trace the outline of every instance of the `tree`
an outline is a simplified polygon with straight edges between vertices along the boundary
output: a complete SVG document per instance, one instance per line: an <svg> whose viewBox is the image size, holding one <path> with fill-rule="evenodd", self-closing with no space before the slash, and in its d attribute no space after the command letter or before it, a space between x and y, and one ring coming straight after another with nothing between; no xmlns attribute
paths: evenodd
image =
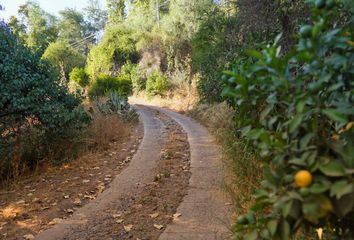
<svg viewBox="0 0 354 240"><path fill-rule="evenodd" d="M121 22L125 19L126 15L126 5L125 0L107 0L108 16L108 21L111 23L117 23Z"/></svg>
<svg viewBox="0 0 354 240"><path fill-rule="evenodd" d="M62 83L66 84L69 79L69 75L74 67L83 67L85 64L85 56L81 54L76 50L69 45L68 42L62 41L56 41L58 42L51 43L46 50L42 58L48 60L57 70L60 74Z"/></svg>
<svg viewBox="0 0 354 240"><path fill-rule="evenodd" d="M56 17L48 13L41 9L37 2L29 1L25 4L20 6L18 10L20 20L12 18L11 24L23 39L27 46L28 46L36 51L43 53L50 42L52 42L56 40L58 34L57 25L57 21Z"/></svg>
<svg viewBox="0 0 354 240"><path fill-rule="evenodd" d="M60 16L59 27L60 25L59 34L59 39L67 42L81 52L86 52L89 44L93 42L94 36L90 36L88 23L84 20L84 15L76 10L71 8L67 8L59 12Z"/></svg>
<svg viewBox="0 0 354 240"><path fill-rule="evenodd" d="M90 35L99 33L99 32L103 30L106 24L107 20L107 12L101 8L100 4L98 0L89 0L88 2L88 6L84 9L84 13L85 17L87 20L88 27L88 31ZM97 36L94 38L96 43L98 41Z"/></svg>
<svg viewBox="0 0 354 240"><path fill-rule="evenodd" d="M114 74L118 73L123 65L128 61L130 61L134 63L137 62L138 57L135 46L136 42L133 36L132 30L128 28L124 25L109 25L106 29L105 33L101 42L96 46L91 49L87 59L87 66L88 72L91 78L95 78L98 74L102 72L106 74Z"/></svg>

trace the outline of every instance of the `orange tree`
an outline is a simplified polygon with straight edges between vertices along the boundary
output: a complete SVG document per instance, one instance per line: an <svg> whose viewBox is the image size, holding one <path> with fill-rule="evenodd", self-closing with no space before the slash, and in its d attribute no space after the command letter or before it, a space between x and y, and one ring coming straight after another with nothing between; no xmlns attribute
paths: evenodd
<svg viewBox="0 0 354 240"><path fill-rule="evenodd" d="M265 167L263 180L260 188L255 193L256 202L247 215L239 217L235 226L236 238L247 239L291 239L299 229L303 231L321 227L326 235L334 239L354 239L354 233L354 95L354 64L353 15L354 3L350 1L316 0L310 2L312 10L312 25L301 26L298 44L286 54L282 55L279 45L280 36L274 45L266 48L260 52L253 50L246 51L250 57L230 71L226 71L223 79L225 86L223 95L237 108L236 123L241 135L258 148Z"/></svg>

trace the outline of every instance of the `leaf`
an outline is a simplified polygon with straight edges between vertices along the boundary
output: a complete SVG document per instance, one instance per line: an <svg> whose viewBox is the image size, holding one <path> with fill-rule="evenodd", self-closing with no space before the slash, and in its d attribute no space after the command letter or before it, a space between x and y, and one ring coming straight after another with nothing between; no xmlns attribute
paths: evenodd
<svg viewBox="0 0 354 240"><path fill-rule="evenodd" d="M348 121L347 117L343 114L338 111L339 110L333 109L328 109L321 111L331 119L334 121L342 123L347 123Z"/></svg>
<svg viewBox="0 0 354 240"><path fill-rule="evenodd" d="M258 139L260 136L264 131L263 129L253 129L251 130L245 135L249 138L253 140Z"/></svg>
<svg viewBox="0 0 354 240"><path fill-rule="evenodd" d="M28 235L25 235L22 237L26 240L34 240L35 239L34 235L30 234L26 234Z"/></svg>
<svg viewBox="0 0 354 240"><path fill-rule="evenodd" d="M258 234L256 230L253 231L253 232L246 235L244 239L247 240L256 240L258 238Z"/></svg>
<svg viewBox="0 0 354 240"><path fill-rule="evenodd" d="M335 199L334 201L334 205L335 213L341 218L345 216L353 210L354 204L354 192L350 193L352 194L348 194L343 196L339 199Z"/></svg>
<svg viewBox="0 0 354 240"><path fill-rule="evenodd" d="M177 213L173 214L173 220L177 220L182 214L180 213Z"/></svg>
<svg viewBox="0 0 354 240"><path fill-rule="evenodd" d="M330 162L330 163L323 165L322 165L319 167L320 171L324 173L326 175L332 177L338 177L346 175L344 167L339 163L337 162Z"/></svg>
<svg viewBox="0 0 354 240"><path fill-rule="evenodd" d="M128 224L130 225L126 225L125 224L124 229L126 232L130 232L132 230L133 226L132 224Z"/></svg>
<svg viewBox="0 0 354 240"><path fill-rule="evenodd" d="M253 49L246 49L245 52L247 55L258 59L262 59L263 57L262 53L259 52Z"/></svg>
<svg viewBox="0 0 354 240"><path fill-rule="evenodd" d="M284 219L281 223L281 228L280 226L281 234L281 239L284 240L288 240L290 236L290 227L289 223L285 220Z"/></svg>
<svg viewBox="0 0 354 240"><path fill-rule="evenodd" d="M314 185L313 183L309 189L310 192L316 194L322 193L328 190L329 188L330 187L326 185L321 183L314 183Z"/></svg>
<svg viewBox="0 0 354 240"><path fill-rule="evenodd" d="M148 215L152 218L157 218L159 215L159 213L152 213L154 214L150 214Z"/></svg>
<svg viewBox="0 0 354 240"><path fill-rule="evenodd" d="M348 182L344 180L342 181L338 181L333 184L330 189L330 192L331 196L336 196L337 199L341 198L344 195L348 194L352 192L354 192L354 184L352 183L348 183Z"/></svg>
<svg viewBox="0 0 354 240"><path fill-rule="evenodd" d="M278 224L278 221L276 220L272 220L267 223L267 227L271 235L271 236L275 236L274 235L276 232Z"/></svg>
<svg viewBox="0 0 354 240"><path fill-rule="evenodd" d="M302 121L303 117L303 115L297 115L290 121L289 128L290 133L293 133L300 125Z"/></svg>
<svg viewBox="0 0 354 240"><path fill-rule="evenodd" d="M291 210L293 203L293 201L289 201L283 206L282 211L283 217L286 218L289 214Z"/></svg>
<svg viewBox="0 0 354 240"><path fill-rule="evenodd" d="M164 228L164 226L162 225L156 224L152 225L157 229L160 230Z"/></svg>

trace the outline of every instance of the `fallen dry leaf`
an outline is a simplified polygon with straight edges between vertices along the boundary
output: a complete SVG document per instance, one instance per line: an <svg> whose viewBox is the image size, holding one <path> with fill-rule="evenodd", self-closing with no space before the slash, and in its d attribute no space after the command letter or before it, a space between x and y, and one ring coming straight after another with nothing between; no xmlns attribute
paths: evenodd
<svg viewBox="0 0 354 240"><path fill-rule="evenodd" d="M162 225L156 224L152 225L157 229L159 230L163 229L164 226Z"/></svg>
<svg viewBox="0 0 354 240"><path fill-rule="evenodd" d="M34 240L35 239L34 235L30 234L26 234L28 235L25 235L22 237L26 240Z"/></svg>
<svg viewBox="0 0 354 240"><path fill-rule="evenodd" d="M121 223L125 220L123 219L119 219L115 221L117 222L116 223L120 224Z"/></svg>
<svg viewBox="0 0 354 240"><path fill-rule="evenodd" d="M113 214L112 217L115 218L119 218L123 215L119 213L115 214Z"/></svg>
<svg viewBox="0 0 354 240"><path fill-rule="evenodd" d="M76 205L81 205L82 203L82 201L78 198L76 198L73 203Z"/></svg>
<svg viewBox="0 0 354 240"><path fill-rule="evenodd" d="M154 214L150 214L148 215L152 218L157 218L159 215L159 213L152 213Z"/></svg>
<svg viewBox="0 0 354 240"><path fill-rule="evenodd" d="M54 225L59 223L63 220L59 218L54 218L53 220L48 223L48 225Z"/></svg>
<svg viewBox="0 0 354 240"><path fill-rule="evenodd" d="M70 196L68 195L64 195L63 198L65 199L69 199Z"/></svg>
<svg viewBox="0 0 354 240"><path fill-rule="evenodd" d="M131 224L124 226L124 230L127 232L131 231L133 227L133 225Z"/></svg>
<svg viewBox="0 0 354 240"><path fill-rule="evenodd" d="M66 209L65 212L70 214L74 213L74 210L72 209Z"/></svg>

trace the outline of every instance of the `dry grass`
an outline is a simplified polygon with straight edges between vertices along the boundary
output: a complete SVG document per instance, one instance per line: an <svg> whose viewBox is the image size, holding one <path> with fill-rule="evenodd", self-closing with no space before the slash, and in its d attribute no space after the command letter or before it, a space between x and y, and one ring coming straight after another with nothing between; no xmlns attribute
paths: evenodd
<svg viewBox="0 0 354 240"><path fill-rule="evenodd" d="M198 105L192 110L188 112L188 115L198 120L210 130L217 140L222 145L223 151L223 155L225 170L225 187L233 199L235 211L235 215L239 216L240 215L246 213L253 201L252 193L259 185L262 175L261 163L260 163L256 153L243 140L238 138L235 134L234 122L233 120L236 112L225 103L221 103L212 105Z"/></svg>
<svg viewBox="0 0 354 240"><path fill-rule="evenodd" d="M108 149L111 142L114 142L123 137L126 136L128 131L130 127L129 123L124 122L116 115L110 115L94 114L92 122L88 129L88 141L90 145L94 147L94 149L99 150L104 150Z"/></svg>

